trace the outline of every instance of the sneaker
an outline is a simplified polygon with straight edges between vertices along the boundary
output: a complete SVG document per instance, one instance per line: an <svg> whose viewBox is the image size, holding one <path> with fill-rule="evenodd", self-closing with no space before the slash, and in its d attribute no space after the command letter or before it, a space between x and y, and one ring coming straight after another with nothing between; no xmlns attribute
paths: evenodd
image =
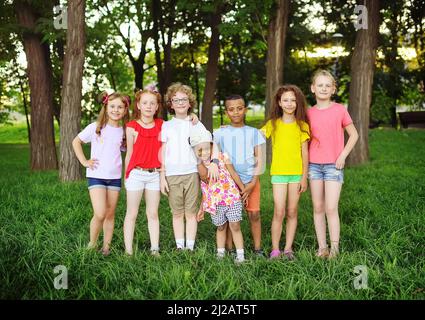
<svg viewBox="0 0 425 320"><path fill-rule="evenodd" d="M327 258L329 255L329 251L327 247L323 248L319 248L316 254L317 257L322 258Z"/></svg>
<svg viewBox="0 0 425 320"><path fill-rule="evenodd" d="M225 258L226 252L217 252L216 257L217 255L217 259L221 260L221 259Z"/></svg>
<svg viewBox="0 0 425 320"><path fill-rule="evenodd" d="M258 257L263 258L265 257L264 251L261 249L256 249L258 250L254 250L254 254Z"/></svg>
<svg viewBox="0 0 425 320"><path fill-rule="evenodd" d="M284 256L290 261L294 261L295 259L294 252L291 250L285 250L283 253Z"/></svg>
<svg viewBox="0 0 425 320"><path fill-rule="evenodd" d="M239 265L245 262L245 258L241 258L237 257L234 259L235 264Z"/></svg>
<svg viewBox="0 0 425 320"><path fill-rule="evenodd" d="M278 249L274 249L276 250L272 250L270 254L270 259L274 259L279 257L281 255L281 251Z"/></svg>
<svg viewBox="0 0 425 320"><path fill-rule="evenodd" d="M151 252L150 252L152 256L156 257L160 257L160 255L159 250L151 250Z"/></svg>

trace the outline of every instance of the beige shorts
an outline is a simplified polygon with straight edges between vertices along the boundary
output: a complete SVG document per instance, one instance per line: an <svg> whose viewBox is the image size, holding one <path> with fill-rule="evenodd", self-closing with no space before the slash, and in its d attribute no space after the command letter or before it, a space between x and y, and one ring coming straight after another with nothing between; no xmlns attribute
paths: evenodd
<svg viewBox="0 0 425 320"><path fill-rule="evenodd" d="M191 174L171 176L167 176L166 178L169 188L169 192L168 196L169 200L169 204L173 213L173 214L188 213L192 213L196 214L199 209L199 198L200 182L198 173L191 173Z"/></svg>

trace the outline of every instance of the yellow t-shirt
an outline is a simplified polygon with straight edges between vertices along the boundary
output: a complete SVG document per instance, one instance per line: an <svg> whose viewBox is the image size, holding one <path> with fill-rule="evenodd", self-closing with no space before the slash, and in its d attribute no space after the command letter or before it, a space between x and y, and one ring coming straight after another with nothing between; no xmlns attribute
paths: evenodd
<svg viewBox="0 0 425 320"><path fill-rule="evenodd" d="M302 127L304 131L301 130L296 121L289 123L284 123L281 119L277 119L275 123L274 133L271 120L268 121L265 126L261 128L261 130L267 138L272 138L272 161L270 175L302 175L302 158L301 147L303 142L310 140L308 123L302 122Z"/></svg>

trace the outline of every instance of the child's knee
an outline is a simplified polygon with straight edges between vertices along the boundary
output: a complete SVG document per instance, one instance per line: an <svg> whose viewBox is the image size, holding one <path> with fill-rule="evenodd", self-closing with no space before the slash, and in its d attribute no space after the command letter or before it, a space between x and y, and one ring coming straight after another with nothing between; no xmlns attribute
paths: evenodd
<svg viewBox="0 0 425 320"><path fill-rule="evenodd" d="M217 227L217 230L221 232L226 230L227 228L227 223L226 223L222 225Z"/></svg>
<svg viewBox="0 0 425 320"><path fill-rule="evenodd" d="M260 212L256 211L258 212L250 212L248 213L249 219L252 222L256 222L260 220Z"/></svg>
<svg viewBox="0 0 425 320"><path fill-rule="evenodd" d="M241 230L240 226L240 222L231 222L230 221L229 226L232 232L239 232Z"/></svg>
<svg viewBox="0 0 425 320"><path fill-rule="evenodd" d="M274 213L274 217L272 218L276 219L283 220L283 219L285 215L285 209L283 208L275 208Z"/></svg>
<svg viewBox="0 0 425 320"><path fill-rule="evenodd" d="M287 212L287 217L288 219L292 219L297 218L297 214L298 212L297 208L289 208Z"/></svg>
<svg viewBox="0 0 425 320"><path fill-rule="evenodd" d="M184 218L184 212L173 212L173 220L180 220Z"/></svg>

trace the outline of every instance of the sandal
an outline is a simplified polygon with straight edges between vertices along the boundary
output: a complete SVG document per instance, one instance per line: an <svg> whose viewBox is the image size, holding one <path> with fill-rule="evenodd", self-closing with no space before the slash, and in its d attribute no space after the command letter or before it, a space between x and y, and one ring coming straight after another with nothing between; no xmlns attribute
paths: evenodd
<svg viewBox="0 0 425 320"><path fill-rule="evenodd" d="M274 259L279 257L281 255L281 251L278 249L274 249L276 250L272 250L270 254L270 259Z"/></svg>
<svg viewBox="0 0 425 320"><path fill-rule="evenodd" d="M329 255L329 251L327 247L323 248L319 248L316 254L317 257L322 258L327 258Z"/></svg>
<svg viewBox="0 0 425 320"><path fill-rule="evenodd" d="M294 261L295 259L294 252L291 250L285 250L283 253L286 258L290 261Z"/></svg>

